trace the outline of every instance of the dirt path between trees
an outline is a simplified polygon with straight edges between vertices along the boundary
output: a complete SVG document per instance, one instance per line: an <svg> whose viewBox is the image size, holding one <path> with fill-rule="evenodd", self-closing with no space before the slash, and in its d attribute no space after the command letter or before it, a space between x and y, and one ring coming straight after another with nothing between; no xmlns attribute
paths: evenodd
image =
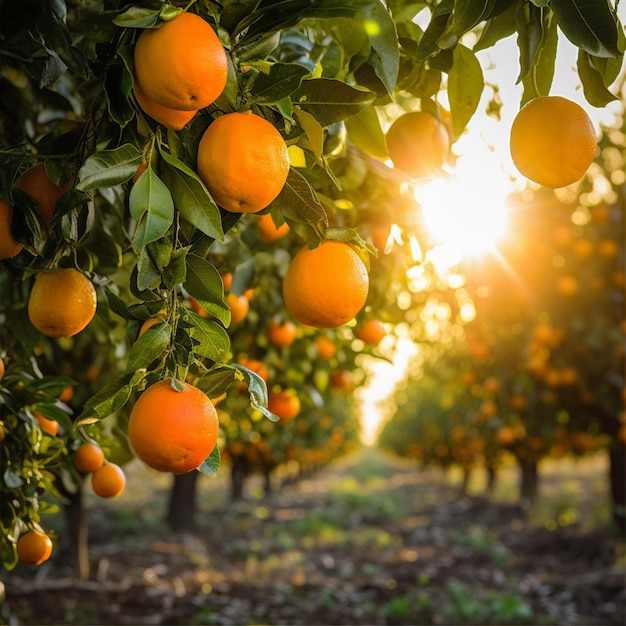
<svg viewBox="0 0 626 626"><path fill-rule="evenodd" d="M264 498L249 495L243 502L229 503L225 479L211 484L212 496L203 488L197 532L171 532L145 507L90 510L92 579L84 583L69 575L58 558L36 570L20 567L5 577L6 599L0 610L0 622L11 624L323 624L580 624L616 626L624 624L624 540L608 526L578 522L563 526L536 526L516 503L463 495L438 471L418 469L368 449ZM563 485L551 484L557 492Z"/></svg>

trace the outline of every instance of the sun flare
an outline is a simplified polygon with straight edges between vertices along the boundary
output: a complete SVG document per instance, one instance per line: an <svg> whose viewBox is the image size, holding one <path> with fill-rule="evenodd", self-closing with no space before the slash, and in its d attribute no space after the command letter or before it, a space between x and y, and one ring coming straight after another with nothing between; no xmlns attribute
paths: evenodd
<svg viewBox="0 0 626 626"><path fill-rule="evenodd" d="M441 256L442 250L455 250L456 262L464 258L493 250L506 233L508 209L507 202L508 187L506 178L494 175L481 159L471 161L467 157L459 160L455 169L449 176L433 180L415 189L415 197L421 207L425 227L434 244L433 254Z"/></svg>

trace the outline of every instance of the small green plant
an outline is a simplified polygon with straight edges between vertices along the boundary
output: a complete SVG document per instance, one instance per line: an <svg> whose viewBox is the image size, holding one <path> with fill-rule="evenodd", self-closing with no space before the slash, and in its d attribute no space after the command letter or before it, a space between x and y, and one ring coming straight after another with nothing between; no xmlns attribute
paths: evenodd
<svg viewBox="0 0 626 626"><path fill-rule="evenodd" d="M389 624L420 623L432 623L433 619L433 607L430 597L423 591L413 591L407 594L395 597L381 607L379 614L380 618Z"/></svg>

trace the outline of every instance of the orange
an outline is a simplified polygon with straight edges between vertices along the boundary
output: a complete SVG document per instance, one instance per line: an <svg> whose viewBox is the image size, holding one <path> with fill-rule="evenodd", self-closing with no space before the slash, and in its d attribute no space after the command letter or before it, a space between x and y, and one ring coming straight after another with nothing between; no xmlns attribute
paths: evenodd
<svg viewBox="0 0 626 626"><path fill-rule="evenodd" d="M352 319L362 308L367 298L369 287L369 278L366 266L357 252L347 244L335 241L326 240L313 250L305 246L295 255L289 266L283 282L283 297L287 309L292 316L303 324L319 328L338 327Z"/></svg>
<svg viewBox="0 0 626 626"><path fill-rule="evenodd" d="M51 420L45 417L39 412L33 411L33 415L37 420L41 428L52 436L56 436L58 432L59 426L58 422L54 420Z"/></svg>
<svg viewBox="0 0 626 626"><path fill-rule="evenodd" d="M206 107L215 101L221 94L226 84L228 75L228 65L226 53L218 37L212 27L201 16L191 13L180 13L172 19L161 24L157 29L144 29L136 41L134 52L134 77L143 94L160 106L179 111L196 111Z"/></svg>
<svg viewBox="0 0 626 626"><path fill-rule="evenodd" d="M0 361L0 382L4 376L5 372L5 367L4 362L1 358Z"/></svg>
<svg viewBox="0 0 626 626"><path fill-rule="evenodd" d="M232 273L230 272L226 272L222 274L221 275L223 286L225 291L229 291L231 289L232 283Z"/></svg>
<svg viewBox="0 0 626 626"><path fill-rule="evenodd" d="M77 334L85 328L93 318L96 312L97 304L96 292L90 280L81 272L73 268L65 268L42 273L38 275L32 287L28 304L28 313L31 323L43 334L50 337L70 337Z"/></svg>
<svg viewBox="0 0 626 626"><path fill-rule="evenodd" d="M229 307L231 312L231 323L236 323L243 320L247 316L249 309L249 303L248 298L244 295L238 296L233 293L229 293L225 299L226 303Z"/></svg>
<svg viewBox="0 0 626 626"><path fill-rule="evenodd" d="M321 335L315 338L315 343L318 355L325 360L329 360L335 355L336 351L336 347L333 341L325 336Z"/></svg>
<svg viewBox="0 0 626 626"><path fill-rule="evenodd" d="M217 204L226 210L237 213L255 213L265 208L279 195L285 184L289 170L289 157L286 144L278 130L266 119L250 112L242 113L235 112L223 115L209 125L198 144L197 171Z"/></svg>
<svg viewBox="0 0 626 626"><path fill-rule="evenodd" d="M151 467L159 471L177 473L185 473L198 468L211 453L217 444L219 424L216 410L208 397L197 388L183 382L178 382L184 391L176 391L169 379L156 383L145 390L134 405L129 418L128 433L130 442L138 457Z"/></svg>
<svg viewBox="0 0 626 626"><path fill-rule="evenodd" d="M523 176L545 187L556 188L568 185L581 179L594 159L597 145L596 135L592 121L582 107L576 103L560 96L540 96L528 102L518 113L513 122L510 133L510 151L514 164Z"/></svg>
<svg viewBox="0 0 626 626"><path fill-rule="evenodd" d="M196 114L197 110L186 110L182 111L162 106L148 97L141 89L137 83L133 87L133 91L138 104L144 112L156 121L167 128L175 130L180 130L190 122Z"/></svg>
<svg viewBox="0 0 626 626"><path fill-rule="evenodd" d="M52 550L52 543L48 535L38 530L30 530L19 536L16 546L18 557L21 562L25 564L39 565L46 561L51 556Z"/></svg>
<svg viewBox="0 0 626 626"><path fill-rule="evenodd" d="M4 426L0 421L0 442L4 440L6 436L6 431Z"/></svg>
<svg viewBox="0 0 626 626"><path fill-rule="evenodd" d="M279 417L281 421L286 421L292 419L297 416L301 408L301 403L295 391L290 389L285 389L278 392L268 392L268 409L273 413Z"/></svg>
<svg viewBox="0 0 626 626"><path fill-rule="evenodd" d="M105 498L111 498L119 496L124 491L126 479L123 470L117 465L113 463L108 463L103 465L91 474L91 483L94 493L99 496Z"/></svg>
<svg viewBox="0 0 626 626"><path fill-rule="evenodd" d="M91 473L96 471L102 467L105 459L103 450L98 445L88 442L79 446L79 447L74 454L74 465L81 473Z"/></svg>
<svg viewBox="0 0 626 626"><path fill-rule="evenodd" d="M69 185L67 184L60 186L51 181L46 172L44 164L40 163L26 170L16 181L15 187L26 193L36 201L37 205L37 209L47 227L49 228L54 210L57 202L63 193L68 189Z"/></svg>
<svg viewBox="0 0 626 626"><path fill-rule="evenodd" d="M71 401L74 395L74 388L70 385L65 388L62 392L59 397L59 400L66 403Z"/></svg>
<svg viewBox="0 0 626 626"><path fill-rule="evenodd" d="M447 158L450 145L449 136L445 125L428 112L417 111L406 113L395 120L389 129L386 136L387 149L395 168L407 175L414 178L431 177L440 171Z"/></svg>
<svg viewBox="0 0 626 626"><path fill-rule="evenodd" d="M194 298L190 296L189 299L189 307L192 311L198 315L203 318L208 318L211 316L206 309Z"/></svg>
<svg viewBox="0 0 626 626"><path fill-rule="evenodd" d="M15 256L23 249L23 244L15 240L11 232L11 225L13 208L9 203L0 198L0 259L7 259Z"/></svg>
<svg viewBox="0 0 626 626"><path fill-rule="evenodd" d="M267 331L268 339L275 347L286 347L292 344L295 340L297 331L296 326L293 322L289 321L280 322L273 320L268 324Z"/></svg>
<svg viewBox="0 0 626 626"><path fill-rule="evenodd" d="M265 243L272 243L279 240L288 234L290 230L289 225L285 222L280 226L276 226L276 225L271 214L267 213L257 217L257 226L259 231L260 239Z"/></svg>
<svg viewBox="0 0 626 626"><path fill-rule="evenodd" d="M352 390L353 386L353 376L351 371L345 370L336 370L331 373L330 380L332 386L336 388L341 390L348 391Z"/></svg>
<svg viewBox="0 0 626 626"><path fill-rule="evenodd" d="M385 335L387 334L384 325L377 319L369 318L361 326L356 329L354 333L355 337L367 344L378 345Z"/></svg>

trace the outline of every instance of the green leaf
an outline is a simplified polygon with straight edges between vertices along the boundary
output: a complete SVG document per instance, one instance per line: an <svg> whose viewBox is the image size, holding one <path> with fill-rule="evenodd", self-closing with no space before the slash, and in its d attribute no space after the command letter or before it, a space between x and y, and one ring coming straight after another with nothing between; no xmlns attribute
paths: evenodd
<svg viewBox="0 0 626 626"><path fill-rule="evenodd" d="M388 157L385 135L382 129L378 115L374 106L370 106L359 113L349 118L345 121L345 125L349 140L366 154L378 158L384 159Z"/></svg>
<svg viewBox="0 0 626 626"><path fill-rule="evenodd" d="M150 288L156 281L160 279L161 273L160 269L155 264L147 249L144 249L139 252L136 265L136 283L137 287L140 292Z"/></svg>
<svg viewBox="0 0 626 626"><path fill-rule="evenodd" d="M356 89L338 80L325 78L303 80L300 87L292 96L294 107L309 113L315 118L322 127L327 127L333 124L346 119L364 109L372 103L377 96L373 92Z"/></svg>
<svg viewBox="0 0 626 626"><path fill-rule="evenodd" d="M511 3L503 12L495 16L487 21L480 35L478 42L474 45L473 50L475 52L489 48L493 46L500 41L510 36L516 32L516 14L519 6L515 3Z"/></svg>
<svg viewBox="0 0 626 626"><path fill-rule="evenodd" d="M577 62L578 73L581 80L585 97L588 102L593 106L600 108L619 98L606 88L602 73L596 69L594 62L588 53L583 50L579 50Z"/></svg>
<svg viewBox="0 0 626 626"><path fill-rule="evenodd" d="M117 16L113 21L115 25L125 28L150 28L154 27L158 24L160 9L150 9L137 6L132 6L125 11Z"/></svg>
<svg viewBox="0 0 626 626"><path fill-rule="evenodd" d="M196 228L210 237L222 241L224 237L220 211L211 196L208 190L197 174L182 161L160 148L160 154L169 167L169 185L175 205L182 217L188 221Z"/></svg>
<svg viewBox="0 0 626 626"><path fill-rule="evenodd" d="M288 222L291 228L310 244L318 245L328 224L328 217L314 190L305 178L293 168L290 168L287 180L281 192L271 205L272 210L277 209Z"/></svg>
<svg viewBox="0 0 626 626"><path fill-rule="evenodd" d="M280 419L267 409L268 397L267 387L265 381L255 372L237 363L232 363L232 367L242 372L248 383L248 390L250 397L251 404L262 412L269 420L276 422Z"/></svg>
<svg viewBox="0 0 626 626"><path fill-rule="evenodd" d="M198 469L202 473L212 477L214 477L217 475L221 462L221 457L219 447L217 444L214 449L209 456L202 464Z"/></svg>
<svg viewBox="0 0 626 626"><path fill-rule="evenodd" d="M224 292L222 279L217 269L208 260L193 254L187 254L187 275L183 286L188 293L196 299L207 311L218 319L225 325L230 324L230 310L224 301Z"/></svg>
<svg viewBox="0 0 626 626"><path fill-rule="evenodd" d="M452 14L452 18L447 24L445 29L439 38L438 43L439 47L446 49L454 47L463 35L483 21L491 12L495 4L496 0L456 0L454 6L454 10Z"/></svg>
<svg viewBox="0 0 626 626"><path fill-rule="evenodd" d="M134 175L142 160L142 155L133 144L127 143L113 149L97 151L88 157L78 172L78 181L76 188L83 191L104 187L111 187L127 181Z"/></svg>
<svg viewBox="0 0 626 626"><path fill-rule="evenodd" d="M250 88L251 94L248 104L268 105L277 103L290 96L297 90L301 83L303 78L309 74L308 68L295 64L275 63L271 65L269 74L262 73L258 73Z"/></svg>
<svg viewBox="0 0 626 626"><path fill-rule="evenodd" d="M73 44L72 37L66 23L67 12L65 4L62 0L50 0L43 4L43 10L37 22L37 28L45 40L46 48L53 51L74 73L84 79L89 78L89 66L83 52Z"/></svg>
<svg viewBox="0 0 626 626"><path fill-rule="evenodd" d="M365 30L369 38L372 49L369 61L378 77L381 81L389 94L393 93L396 85L399 69L399 52L398 37L395 24L388 10L380 1L376 0L364 10L365 22Z"/></svg>
<svg viewBox="0 0 626 626"><path fill-rule="evenodd" d="M305 111L299 110L296 114L296 119L298 123L303 130L309 142L311 150L315 156L318 161L322 155L324 144L324 132L322 127L315 118L315 117Z"/></svg>
<svg viewBox="0 0 626 626"><path fill-rule="evenodd" d="M453 64L448 76L448 92L454 132L459 137L478 107L484 87L484 80L481 66L473 52L465 46L458 44L453 51Z"/></svg>
<svg viewBox="0 0 626 626"><path fill-rule="evenodd" d="M228 389L235 379L235 370L229 365L215 365L205 374L194 383L196 387L203 391L211 398L217 398L226 393Z"/></svg>
<svg viewBox="0 0 626 626"><path fill-rule="evenodd" d="M143 368L145 369L165 352L170 342L171 331L170 326L166 321L152 326L140 337L133 344L129 353L126 368L126 372L133 372Z"/></svg>
<svg viewBox="0 0 626 626"><path fill-rule="evenodd" d="M439 40L446 28L454 9L455 0L442 0L436 7L433 12L431 19L425 31L418 44L416 59L418 62L422 62L431 57L437 55L440 51Z"/></svg>
<svg viewBox="0 0 626 626"><path fill-rule="evenodd" d="M142 381L146 373L144 369L130 373L126 373L113 382L104 387L87 401L81 413L78 417L75 423L78 426L93 423L110 415L121 409L125 405L129 399L133 389Z"/></svg>
<svg viewBox="0 0 626 626"><path fill-rule="evenodd" d="M230 339L223 327L214 321L205 319L191 311L187 310L185 313L185 319L191 322L192 326L189 333L192 338L196 343L193 348L195 353L214 362L223 362L230 350Z"/></svg>
<svg viewBox="0 0 626 626"><path fill-rule="evenodd" d="M567 38L576 46L592 55L599 57L617 57L621 55L618 45L618 23L608 0L551 0L550 6L556 17L559 26Z"/></svg>
<svg viewBox="0 0 626 626"><path fill-rule="evenodd" d="M541 40L537 46L534 60L530 73L525 76L522 82L524 86L521 103L526 103L531 99L539 95L544 95L549 93L554 78L557 48L558 44L558 32L555 19L552 14L547 13L543 21L541 29Z"/></svg>
<svg viewBox="0 0 626 626"><path fill-rule="evenodd" d="M132 187L129 198L129 209L132 216L137 222L137 226L133 239L133 243L136 249L140 251L149 243L158 240L165 234L172 224L174 216L174 204L169 190L149 166L142 174Z"/></svg>

